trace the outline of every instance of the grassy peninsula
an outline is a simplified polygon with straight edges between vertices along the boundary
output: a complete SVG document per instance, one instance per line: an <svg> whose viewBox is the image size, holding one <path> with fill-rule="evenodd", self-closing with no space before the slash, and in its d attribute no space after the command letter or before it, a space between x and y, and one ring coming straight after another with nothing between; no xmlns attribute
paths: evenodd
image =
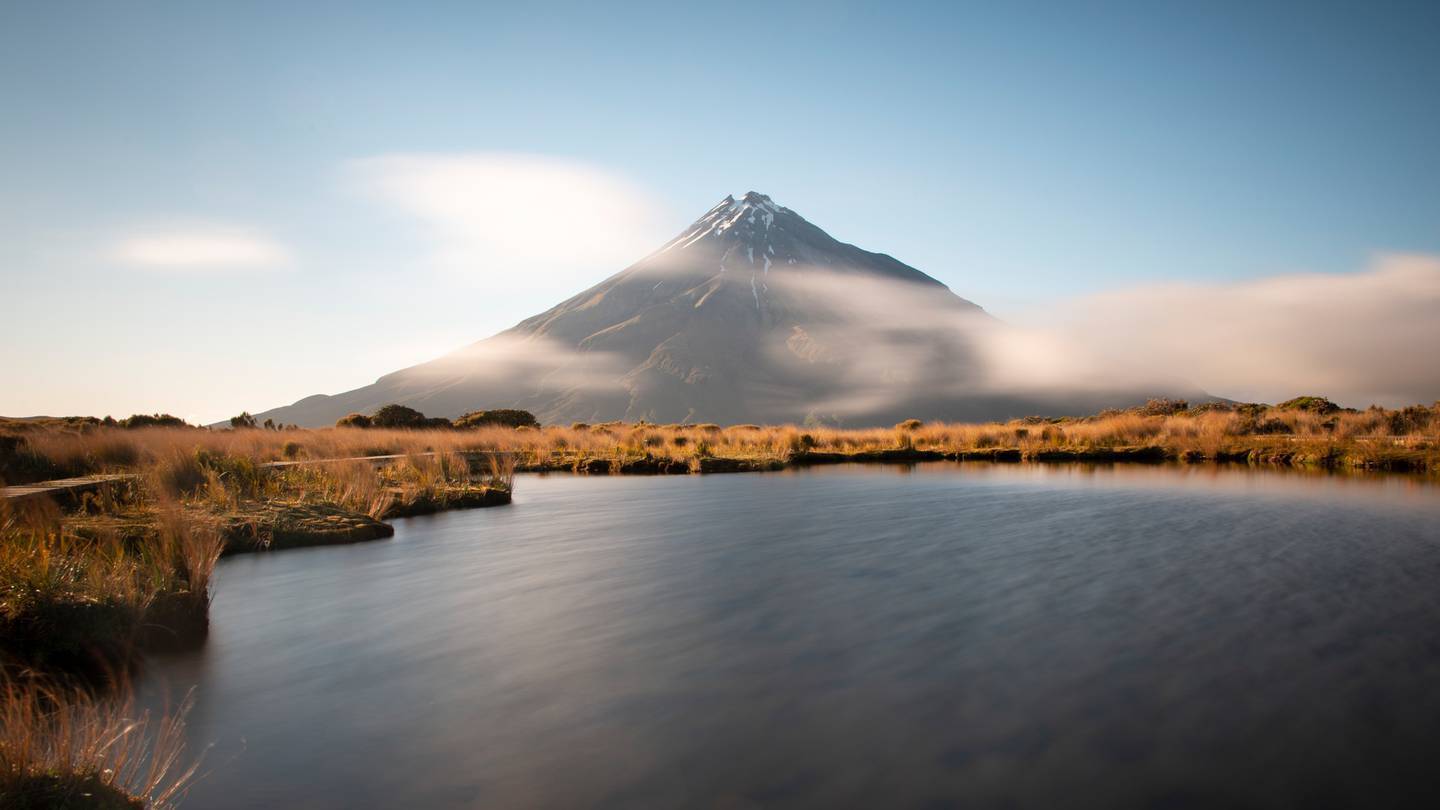
<svg viewBox="0 0 1440 810"><path fill-rule="evenodd" d="M26 446L73 449L82 455L33 458L20 462L33 468L69 469L81 475L100 470L130 475L63 493L60 498L14 497L0 499L0 659L6 672L114 673L128 666L139 652L202 643L208 630L209 576L222 554L389 537L394 531L383 519L453 508L499 505L510 501L512 466L503 456L492 456L481 462L449 452L400 457L378 464L368 461L268 465L232 448L223 453L201 441L216 434L194 429L152 428L128 433L47 431L28 436Z"/></svg>

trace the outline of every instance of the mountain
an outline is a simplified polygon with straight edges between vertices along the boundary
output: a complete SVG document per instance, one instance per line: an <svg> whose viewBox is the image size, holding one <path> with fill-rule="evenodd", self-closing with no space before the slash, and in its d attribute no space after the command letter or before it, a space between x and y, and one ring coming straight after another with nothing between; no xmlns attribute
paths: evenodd
<svg viewBox="0 0 1440 810"><path fill-rule="evenodd" d="M655 252L591 288L499 334L435 360L383 376L371 385L333 396L317 395L255 416L305 426L327 425L350 412L370 412L391 401L409 405L429 415L453 417L466 411L502 407L526 408L548 423L644 419L654 422L776 423L818 419L850 425L887 424L903 418L1000 419L1035 413L1081 413L1143 400L1142 392L998 385L986 340L1003 325L932 277L889 256L843 243L767 196L751 191L738 200L728 196Z"/></svg>

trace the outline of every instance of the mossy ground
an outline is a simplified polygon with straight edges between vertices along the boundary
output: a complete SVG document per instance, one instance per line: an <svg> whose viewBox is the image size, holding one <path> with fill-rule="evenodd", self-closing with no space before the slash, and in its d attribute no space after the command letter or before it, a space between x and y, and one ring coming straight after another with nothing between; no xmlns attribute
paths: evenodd
<svg viewBox="0 0 1440 810"><path fill-rule="evenodd" d="M222 516L227 554L322 545L346 544L390 537L395 533L393 527L367 515L332 504L296 502L272 501L244 503L241 507Z"/></svg>

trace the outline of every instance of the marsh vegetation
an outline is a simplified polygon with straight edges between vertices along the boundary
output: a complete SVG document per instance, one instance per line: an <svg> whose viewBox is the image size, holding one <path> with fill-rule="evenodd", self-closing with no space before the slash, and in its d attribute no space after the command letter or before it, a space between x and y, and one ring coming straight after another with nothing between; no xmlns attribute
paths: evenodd
<svg viewBox="0 0 1440 810"><path fill-rule="evenodd" d="M0 683L0 806L15 810L160 810L174 806L195 778L201 759L186 756L184 730L190 699L172 711L158 714L137 708L133 701L117 694L102 694L84 689L13 680Z"/></svg>
<svg viewBox="0 0 1440 810"><path fill-rule="evenodd" d="M1130 410L1080 418L1027 418L1004 423L964 424L907 420L890 427L854 429L821 426L607 423L542 426L511 411L477 411L460 420L438 420L399 406L327 429L265 429L248 423L230 430L209 430L143 420L10 421L0 426L0 468L13 483L106 473L126 476L76 494L63 504L35 498L0 500L0 667L6 680L0 748L0 793L8 803L69 801L82 794L99 807L166 806L193 775L171 751L183 713L148 727L125 703L126 681L145 652L197 649L208 637L211 576L222 554L390 537L386 518L509 502L515 470L653 474L761 470L849 461L969 460L1242 462L1246 464L1440 471L1440 407L1354 410L1311 396L1275 405L1200 405L1157 399ZM163 763L158 772L141 771L141 763Z"/></svg>
<svg viewBox="0 0 1440 810"><path fill-rule="evenodd" d="M503 455L477 459L449 452L397 457L380 464L358 461L329 464L264 464L262 454L202 441L225 435L190 429L101 429L78 433L47 431L27 435L26 449L35 454L20 463L36 468L122 471L130 475L69 494L63 504L46 497L0 498L0 673L12 677L60 677L92 682L121 681L142 652L196 646L207 637L210 577L219 558L226 553L375 539L394 534L385 518L450 509L509 503L514 467ZM237 431L230 438L260 436L264 431Z"/></svg>
<svg viewBox="0 0 1440 810"><path fill-rule="evenodd" d="M468 464L486 467L491 456L509 459L521 470L572 470L586 472L701 472L752 469L839 460L986 459L1005 461L1116 460L1234 461L1250 463L1433 471L1440 468L1440 405L1346 410L1320 397L1300 397L1278 405L1210 403L1193 407L1182 401L1154 400L1135 408L1085 417L1031 418L984 424L906 421L892 427L868 428L603 422L538 427L517 421L476 419L465 429L432 426L432 419L412 411L403 427L368 426L284 431L109 428L86 423L20 431L12 424L0 448L0 474L12 483L136 469L163 459L205 453L226 483L249 480L247 470L272 462L401 455L442 460L420 462L389 472L386 487L368 485L363 477L332 466L306 489L327 488L360 511L374 514L386 488L401 501Z"/></svg>

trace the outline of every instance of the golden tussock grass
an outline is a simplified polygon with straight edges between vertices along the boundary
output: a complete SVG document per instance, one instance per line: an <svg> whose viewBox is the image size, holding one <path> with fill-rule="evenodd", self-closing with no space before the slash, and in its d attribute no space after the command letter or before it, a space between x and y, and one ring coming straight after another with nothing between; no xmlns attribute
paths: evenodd
<svg viewBox="0 0 1440 810"><path fill-rule="evenodd" d="M160 810L174 806L197 776L200 758L186 763L184 730L189 698L174 711L155 716L149 711L136 711L132 701L79 690L62 688L29 681L0 680L0 806L32 808L52 807L141 808Z"/></svg>
<svg viewBox="0 0 1440 810"><path fill-rule="evenodd" d="M138 539L109 529L83 533L66 524L54 506L32 501L13 505L0 500L0 662L8 673L28 670L70 672L102 678L131 664L142 644L172 644L203 636L208 623L209 584L224 542L217 526L166 502L150 506L154 528Z"/></svg>
<svg viewBox="0 0 1440 810"><path fill-rule="evenodd" d="M279 477L279 491L298 489L368 513L380 511L387 495L401 499L435 486L444 479L452 484L468 481L456 456L494 454L521 469L555 469L589 459L661 458L683 462L703 457L782 462L801 454L852 454L900 449L960 453L1003 447L1029 455L1049 451L1090 451L1127 447L1161 447L1170 455L1212 457L1237 450L1381 458L1398 450L1431 454L1440 443L1440 409L1425 407L1323 413L1291 408L1248 406L1233 409L1206 407L1158 414L1139 409L1082 418L1017 420L1001 423L904 422L893 427L869 428L628 424L617 422L517 429L498 425L467 430L330 428L290 431L165 429L97 429L82 433L31 431L17 452L78 474L144 469L154 470L162 489L182 498L209 491L211 499L263 496L264 477L254 472L267 462L389 455L416 456L381 468L377 481L369 481L362 466L337 464L293 468ZM508 485L508 475L495 473L487 480L495 486Z"/></svg>

